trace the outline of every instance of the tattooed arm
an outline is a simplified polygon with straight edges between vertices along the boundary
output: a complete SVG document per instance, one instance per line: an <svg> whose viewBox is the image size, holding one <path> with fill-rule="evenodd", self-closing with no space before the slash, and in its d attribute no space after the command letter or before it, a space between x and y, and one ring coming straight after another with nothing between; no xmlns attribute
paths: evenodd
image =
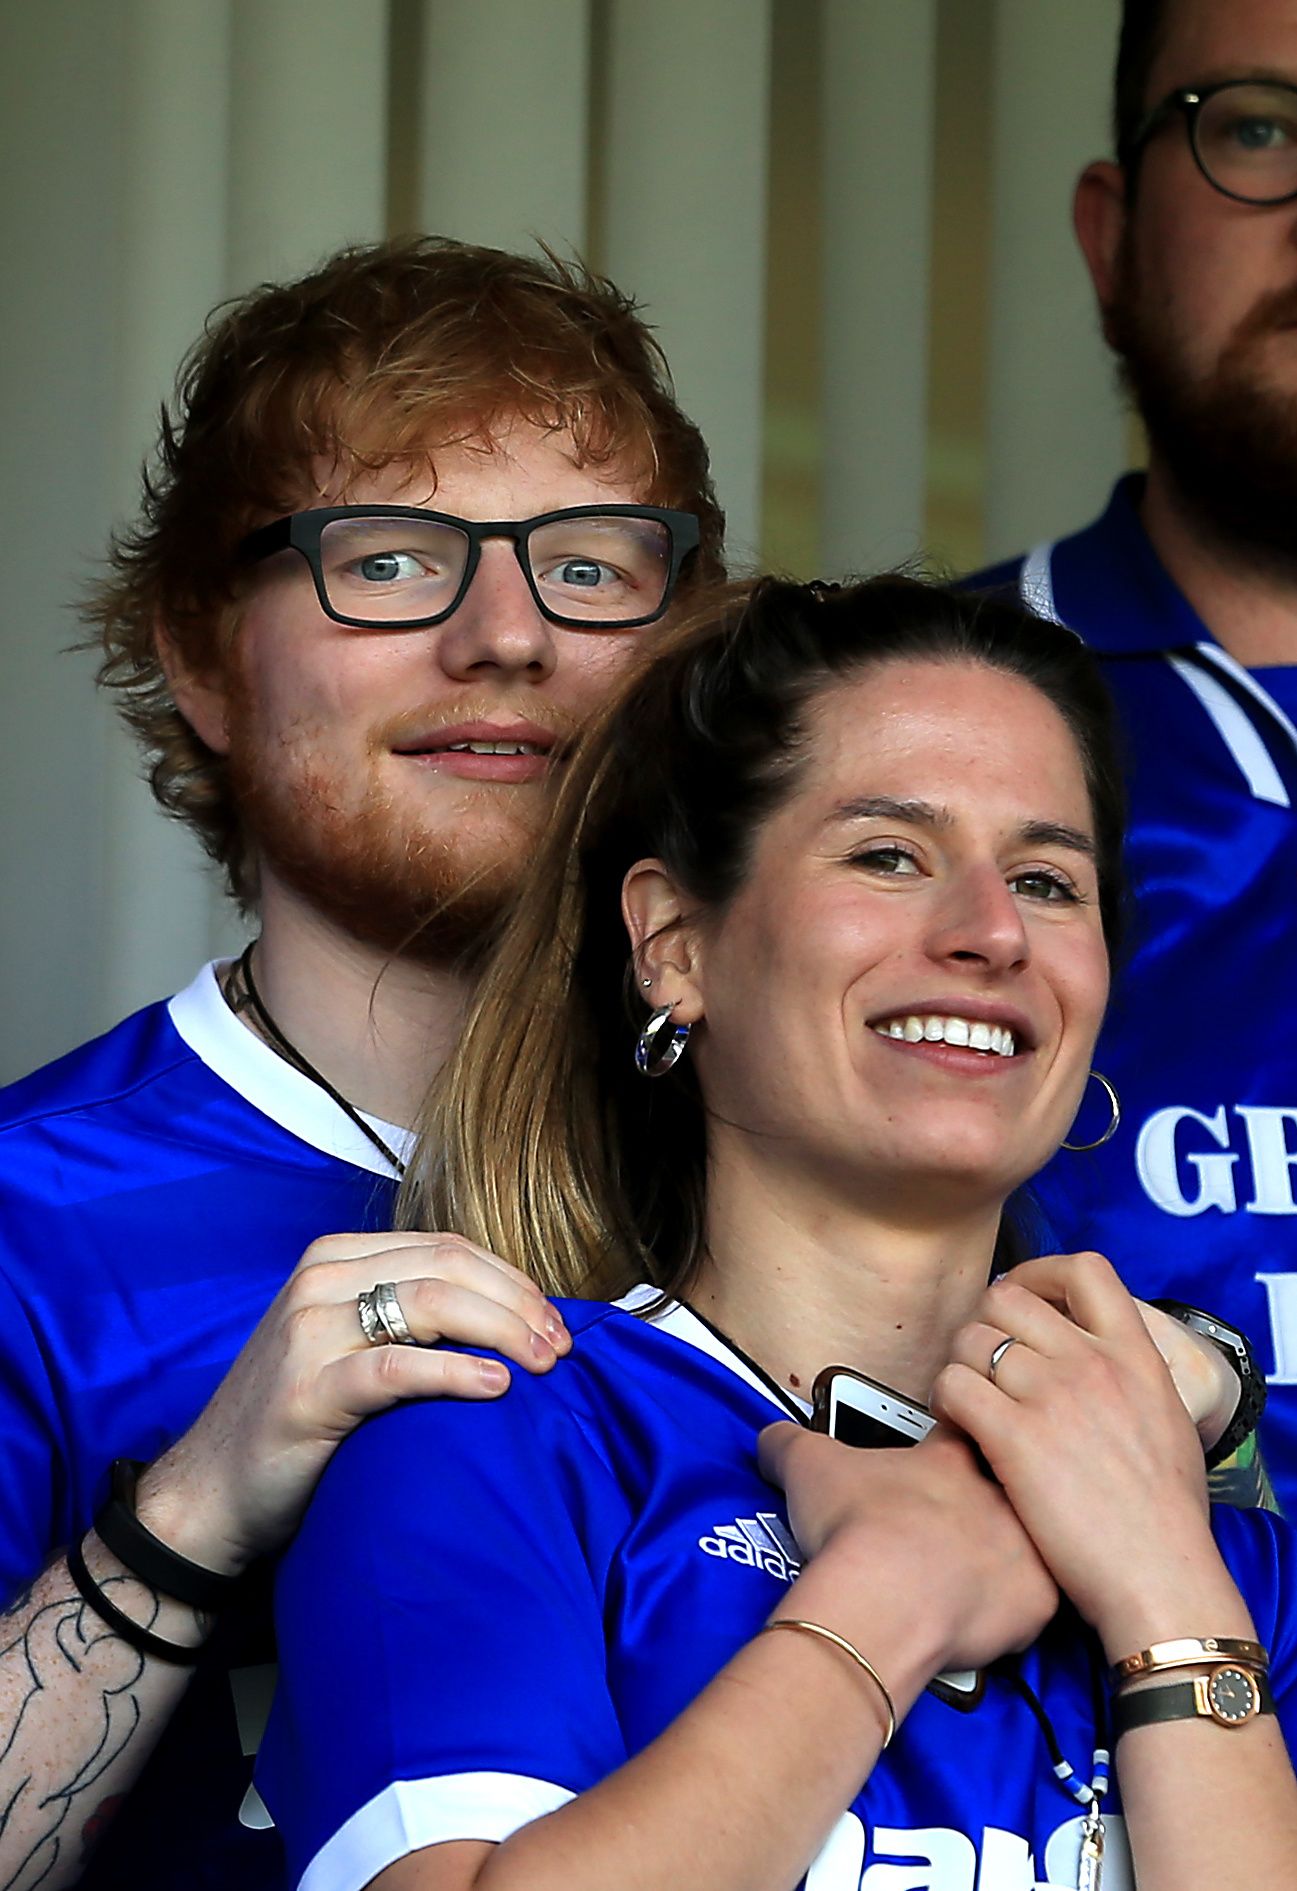
<svg viewBox="0 0 1297 1891"><path fill-rule="evenodd" d="M441 1337L500 1353L530 1373L548 1370L570 1342L560 1319L535 1286L502 1262L454 1236L410 1234L327 1237L313 1244L261 1319L202 1413L139 1481L138 1519L170 1548L217 1574L236 1574L286 1541L337 1442L367 1415L407 1397L491 1398L505 1389L509 1375L498 1363L435 1348ZM140 1653L110 1630L81 1598L61 1557L0 1620L0 1891L54 1891L74 1881L115 1800L132 1787L187 1686L190 1670ZM89 1573L122 1610L165 1640L194 1646L207 1633L204 1618L131 1577L92 1533L84 1546ZM380 1278L394 1281L417 1346L368 1345L356 1315L357 1294ZM33 1449L22 1409L5 1423L18 1452ZM9 1345L16 1346L22 1311L10 1320Z"/></svg>
<svg viewBox="0 0 1297 1891"><path fill-rule="evenodd" d="M60 1555L0 1618L0 1891L57 1891L77 1878L103 1815L133 1782L188 1683L189 1670L145 1657L108 1628L81 1598ZM158 1595L127 1574L93 1534L85 1542L85 1557L91 1576L125 1614L169 1640L193 1646L203 1638L205 1624L192 1610Z"/></svg>

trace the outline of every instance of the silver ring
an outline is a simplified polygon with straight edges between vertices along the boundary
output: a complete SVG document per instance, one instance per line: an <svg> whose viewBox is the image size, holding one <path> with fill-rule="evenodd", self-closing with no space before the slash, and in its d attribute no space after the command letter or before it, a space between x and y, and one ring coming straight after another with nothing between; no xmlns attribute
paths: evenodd
<svg viewBox="0 0 1297 1891"><path fill-rule="evenodd" d="M377 1304L377 1287L358 1293L356 1302L358 1319L365 1339L371 1346L389 1343L389 1337L381 1322Z"/></svg>
<svg viewBox="0 0 1297 1891"><path fill-rule="evenodd" d="M376 1284L372 1291L373 1301L377 1319L390 1343L414 1346L417 1342L406 1320L398 1298L396 1285L390 1281Z"/></svg>
<svg viewBox="0 0 1297 1891"><path fill-rule="evenodd" d="M1010 1336L998 1343L991 1354L987 1369L987 1376L991 1383L995 1384L998 1369L1009 1349L1019 1342L1016 1337Z"/></svg>

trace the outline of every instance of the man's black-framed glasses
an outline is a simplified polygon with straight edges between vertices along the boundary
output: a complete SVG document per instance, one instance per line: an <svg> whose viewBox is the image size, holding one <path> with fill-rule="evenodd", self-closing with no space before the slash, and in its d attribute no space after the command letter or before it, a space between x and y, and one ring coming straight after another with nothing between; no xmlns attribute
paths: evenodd
<svg viewBox="0 0 1297 1891"><path fill-rule="evenodd" d="M477 569L484 539L509 538L538 609L552 623L587 631L635 629L658 620L666 610L683 567L699 545L699 523L692 513L650 506L610 505L569 508L514 521L474 521L420 507L347 505L301 511L254 530L237 547L241 562L257 562L292 547L309 563L321 608L336 622L359 629L412 630L436 625L450 617L463 601Z"/></svg>
<svg viewBox="0 0 1297 1891"><path fill-rule="evenodd" d="M1297 199L1297 86L1280 81L1238 79L1174 90L1149 112L1130 142L1122 161L1131 165L1150 138L1177 115L1183 120L1197 167L1210 186L1230 199L1256 205L1274 205Z"/></svg>

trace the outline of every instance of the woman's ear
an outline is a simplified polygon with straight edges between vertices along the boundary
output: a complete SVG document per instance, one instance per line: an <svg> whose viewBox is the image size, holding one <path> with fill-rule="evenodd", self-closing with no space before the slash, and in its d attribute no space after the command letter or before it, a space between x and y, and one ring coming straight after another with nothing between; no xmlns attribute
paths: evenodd
<svg viewBox="0 0 1297 1891"><path fill-rule="evenodd" d="M681 1024L696 1024L704 1015L701 936L692 909L660 860L647 858L636 863L625 876L622 891L622 913L631 940L636 979L641 997L651 1010L670 1005L674 1019Z"/></svg>
<svg viewBox="0 0 1297 1891"><path fill-rule="evenodd" d="M159 623L154 632L155 648L173 700L181 715L208 749L217 755L227 755L230 747L228 690L223 672L218 668L201 672L191 665L167 630Z"/></svg>

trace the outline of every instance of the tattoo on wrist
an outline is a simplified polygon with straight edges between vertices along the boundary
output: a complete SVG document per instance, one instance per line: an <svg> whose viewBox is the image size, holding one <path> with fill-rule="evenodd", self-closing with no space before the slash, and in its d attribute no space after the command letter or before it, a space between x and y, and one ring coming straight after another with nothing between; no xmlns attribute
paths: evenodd
<svg viewBox="0 0 1297 1891"><path fill-rule="evenodd" d="M86 1851L101 1834L122 1796L120 1791L94 1801L93 1790L136 1738L144 1714L137 1693L146 1665L142 1655L105 1626L63 1574L49 1600L30 1613L41 1577L0 1616L0 1682L7 1705L0 1731L0 1891L34 1891L56 1871L69 1846ZM133 1613L141 1609L151 1625L161 1607L160 1598L131 1578L108 1576L102 1586L130 1588ZM78 1688L75 1711L66 1705L69 1684Z"/></svg>

